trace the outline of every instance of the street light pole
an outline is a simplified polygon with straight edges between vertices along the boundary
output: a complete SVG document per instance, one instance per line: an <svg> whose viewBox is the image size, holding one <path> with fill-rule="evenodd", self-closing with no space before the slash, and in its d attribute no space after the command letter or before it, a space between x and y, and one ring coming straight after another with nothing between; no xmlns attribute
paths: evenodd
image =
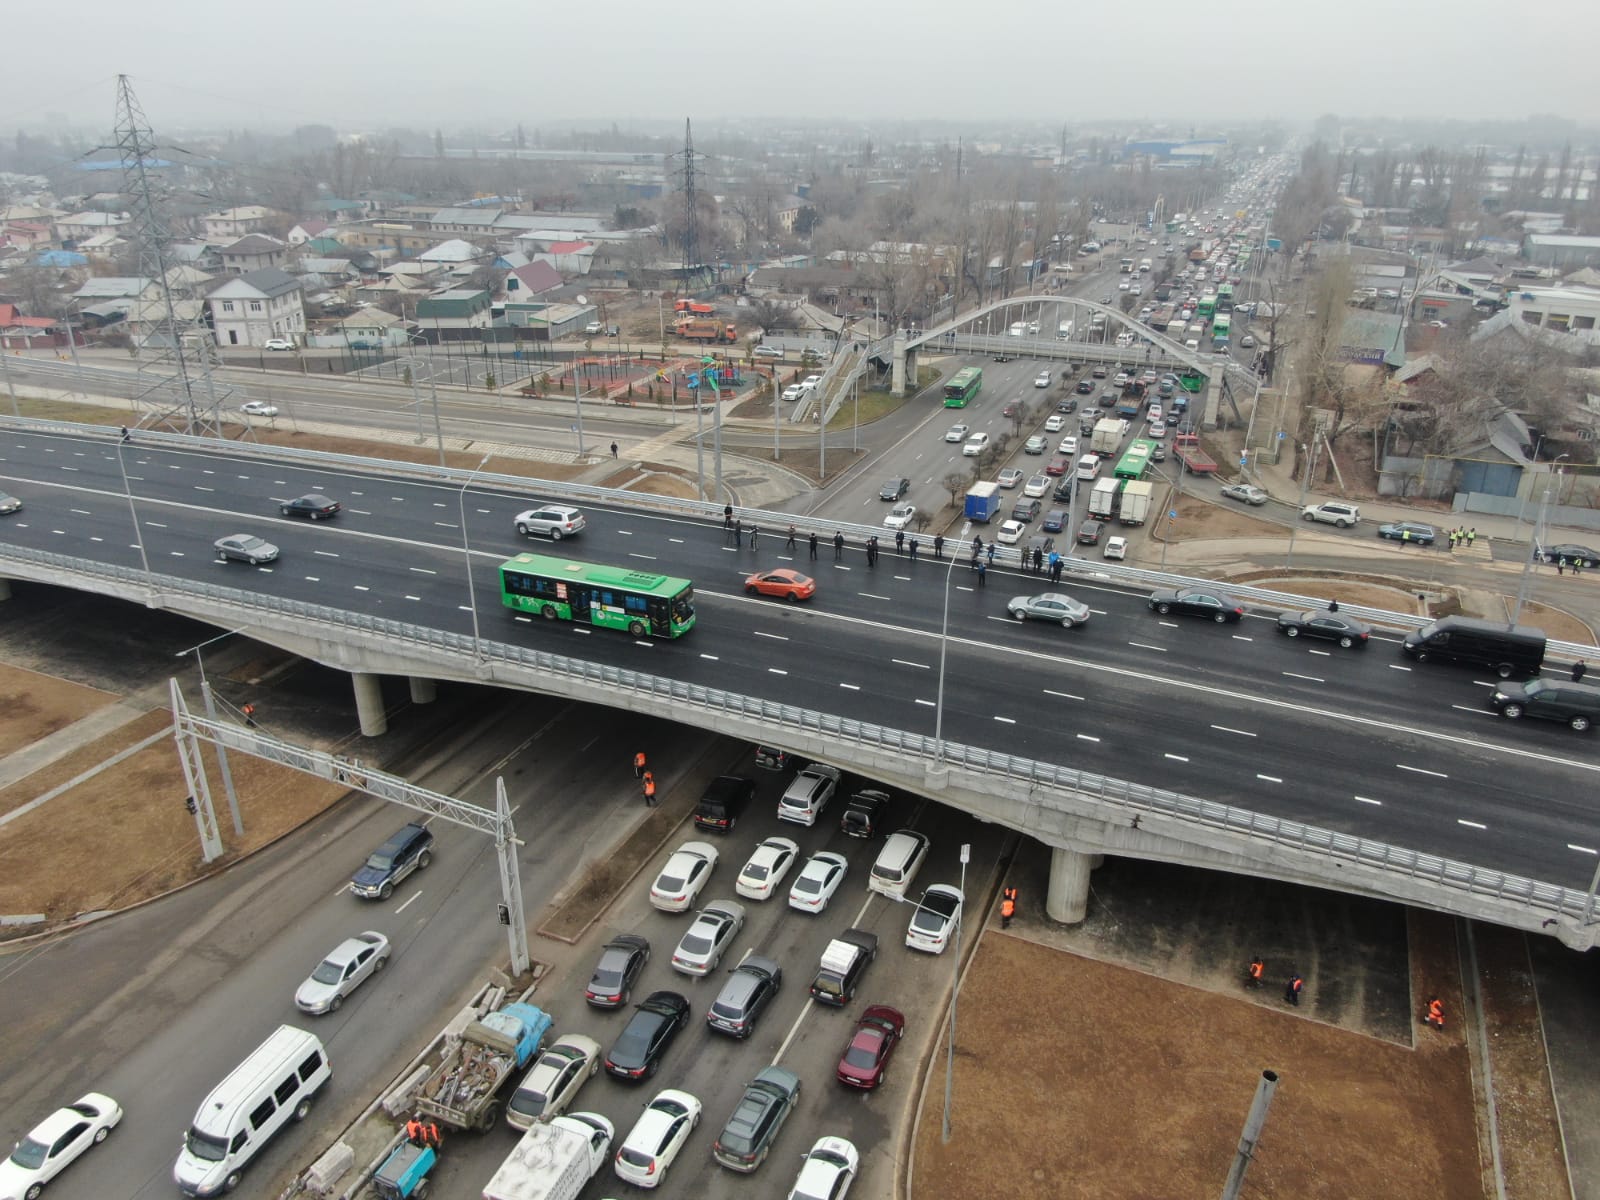
<svg viewBox="0 0 1600 1200"><path fill-rule="evenodd" d="M949 1025L947 1039L947 1067L941 1140L948 1145L951 1134L950 1112L952 1103L954 1050L957 1025L957 1002L959 990L961 963L961 938L966 908L965 889L966 868L970 859L971 845L963 843L960 852L962 905L956 921L954 948L953 978Z"/></svg>
<svg viewBox="0 0 1600 1200"><path fill-rule="evenodd" d="M469 593L469 604L472 616L473 640L475 662L481 660L480 629L473 577L465 503L465 495L472 481L493 455L492 452L485 454L478 465L470 472L463 484L458 496L463 544Z"/></svg>
<svg viewBox="0 0 1600 1200"><path fill-rule="evenodd" d="M130 511L137 546L148 587L154 587L145 546L143 540L131 491L131 485L126 469L123 453L124 442L118 441L117 455L124 484L124 488Z"/></svg>
<svg viewBox="0 0 1600 1200"><path fill-rule="evenodd" d="M1302 459L1302 483L1297 511L1290 527L1290 536L1286 558L1285 569L1292 569L1292 560L1296 530L1300 519L1300 514L1304 512L1309 480L1312 469L1310 450L1307 444L1303 443L1299 446Z"/></svg>
<svg viewBox="0 0 1600 1200"><path fill-rule="evenodd" d="M956 561L971 529L971 521L966 521L963 525L960 535L954 540L956 548L952 554L944 582L943 617L941 630L940 653L936 700L936 762L943 762L942 724L944 691L946 672L946 655L948 640L948 622L951 578Z"/></svg>

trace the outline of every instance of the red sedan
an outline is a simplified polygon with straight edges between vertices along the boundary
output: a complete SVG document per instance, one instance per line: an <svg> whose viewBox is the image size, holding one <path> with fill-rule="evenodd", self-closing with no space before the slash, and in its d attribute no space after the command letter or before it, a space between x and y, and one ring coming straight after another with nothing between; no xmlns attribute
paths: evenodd
<svg viewBox="0 0 1600 1200"><path fill-rule="evenodd" d="M768 572L762 572L749 576L745 583L745 592L752 596L761 595L779 598L792 602L813 598L816 588L814 579L791 569L778 569Z"/></svg>
<svg viewBox="0 0 1600 1200"><path fill-rule="evenodd" d="M1054 456L1044 472L1051 476L1062 476L1066 474L1070 465L1068 457L1060 455Z"/></svg>
<svg viewBox="0 0 1600 1200"><path fill-rule="evenodd" d="M867 1008L858 1021L857 1027L839 1062L836 1075L840 1082L856 1088L873 1089L883 1081L890 1057L904 1030L904 1018L898 1010L885 1006L874 1005Z"/></svg>

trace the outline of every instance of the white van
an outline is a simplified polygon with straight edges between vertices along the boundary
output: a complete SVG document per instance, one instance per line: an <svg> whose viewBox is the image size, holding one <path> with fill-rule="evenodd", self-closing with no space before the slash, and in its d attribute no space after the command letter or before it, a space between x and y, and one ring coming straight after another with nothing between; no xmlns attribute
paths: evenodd
<svg viewBox="0 0 1600 1200"><path fill-rule="evenodd" d="M1099 474L1101 463L1100 457L1095 454L1086 454L1079 459L1077 466L1077 478L1081 481L1095 480Z"/></svg>
<svg viewBox="0 0 1600 1200"><path fill-rule="evenodd" d="M173 1171L175 1183L187 1195L210 1196L236 1189L244 1167L286 1123L306 1117L314 1094L332 1076L325 1049L314 1034L283 1024L205 1098L187 1134Z"/></svg>
<svg viewBox="0 0 1600 1200"><path fill-rule="evenodd" d="M895 899L903 898L927 856L930 844L927 836L912 830L899 830L888 837L869 874L868 889Z"/></svg>

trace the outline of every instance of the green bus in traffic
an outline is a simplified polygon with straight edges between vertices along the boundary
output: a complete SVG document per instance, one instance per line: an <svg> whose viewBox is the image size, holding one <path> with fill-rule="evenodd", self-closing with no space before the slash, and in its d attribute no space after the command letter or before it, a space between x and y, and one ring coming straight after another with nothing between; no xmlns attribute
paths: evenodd
<svg viewBox="0 0 1600 1200"><path fill-rule="evenodd" d="M1151 439L1136 439L1130 445L1128 450L1119 461L1113 471L1113 477L1130 481L1140 479L1148 468L1156 443Z"/></svg>
<svg viewBox="0 0 1600 1200"><path fill-rule="evenodd" d="M1221 313L1231 312L1234 306L1234 289L1232 284L1224 282L1218 285L1216 293L1216 312Z"/></svg>
<svg viewBox="0 0 1600 1200"><path fill-rule="evenodd" d="M958 371L944 386L944 406L948 408L962 408L976 398L981 388L982 378L982 370L978 367L965 367Z"/></svg>
<svg viewBox="0 0 1600 1200"><path fill-rule="evenodd" d="M503 605L518 613L625 631L634 636L679 637L695 626L693 586L689 580L632 568L591 564L532 553L522 553L499 566Z"/></svg>
<svg viewBox="0 0 1600 1200"><path fill-rule="evenodd" d="M1197 315L1201 320L1208 320L1214 316L1217 310L1217 295L1213 293L1208 293L1201 296L1198 302Z"/></svg>

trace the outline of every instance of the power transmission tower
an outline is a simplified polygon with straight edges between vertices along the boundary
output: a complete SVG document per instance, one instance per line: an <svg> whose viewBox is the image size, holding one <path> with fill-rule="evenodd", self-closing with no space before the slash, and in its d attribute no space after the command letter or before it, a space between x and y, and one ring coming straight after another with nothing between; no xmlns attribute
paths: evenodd
<svg viewBox="0 0 1600 1200"><path fill-rule="evenodd" d="M221 436L220 405L225 397L217 393L211 337L196 301L174 297L167 256L173 237L164 216L164 182L153 173L163 165L157 156L154 135L125 75L118 75L115 147L120 157L125 192L133 207L132 231L139 254L139 276L158 292L153 301L142 294L137 311L141 328L137 345L139 382L134 399L140 427L171 427L193 435Z"/></svg>
<svg viewBox="0 0 1600 1200"><path fill-rule="evenodd" d="M685 217L682 244L682 271L684 284L687 288L694 277L705 273L699 243L696 159L702 157L693 149L691 122L686 118L684 148L679 156L683 162L681 174L685 211Z"/></svg>

